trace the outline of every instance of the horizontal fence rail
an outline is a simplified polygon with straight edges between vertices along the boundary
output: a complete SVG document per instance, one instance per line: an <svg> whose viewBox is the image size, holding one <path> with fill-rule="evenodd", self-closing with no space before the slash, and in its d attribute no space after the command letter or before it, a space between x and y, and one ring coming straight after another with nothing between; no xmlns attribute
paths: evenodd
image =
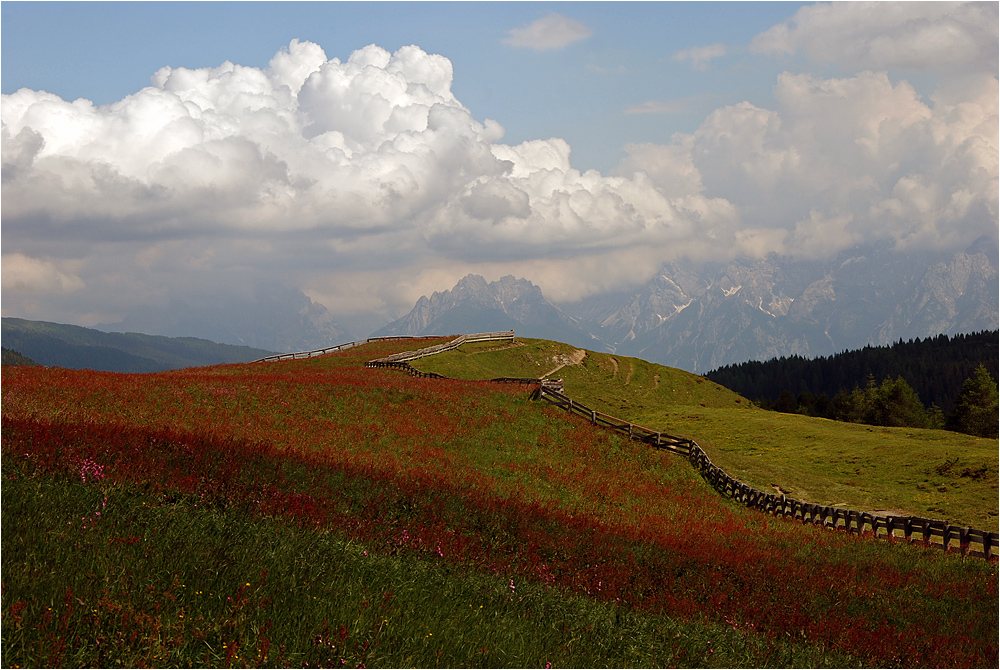
<svg viewBox="0 0 1000 670"><path fill-rule="evenodd" d="M602 427L613 430L632 439L685 456L689 461L718 492L747 506L773 515L860 535L868 534L878 538L900 540L949 551L956 550L967 556L989 559L997 558L1000 545L1000 533L950 525L943 521L911 516L880 516L871 513L809 503L756 489L734 478L713 463L701 447L693 440L655 431L600 413L572 400L561 391L553 391L540 384L537 397Z"/></svg>
<svg viewBox="0 0 1000 670"><path fill-rule="evenodd" d="M649 444L655 447L668 450L685 456L689 455L694 442L688 439L649 429L591 409L573 400L564 394L561 389L556 390L541 384L537 393L537 397L589 421L594 425L614 430L635 440Z"/></svg>
<svg viewBox="0 0 1000 670"><path fill-rule="evenodd" d="M997 558L1000 553L1000 533L950 525L943 521L911 516L886 516L805 502L782 495L760 491L736 479L714 464L705 452L694 440L654 430L593 410L565 395L562 380L502 377L484 381L538 386L534 396L600 427L611 430L637 441L684 456L718 492L747 506L774 515L834 530L927 546L989 560ZM450 379L437 373L422 372L411 365L409 361L454 349L471 342L514 340L514 330L458 336L449 342L414 351L404 352L366 362L365 367L398 369L416 377L439 379ZM265 357L254 362L276 361L310 357L340 351L371 342L390 340L423 339L433 336L389 336L372 338L311 351Z"/></svg>
<svg viewBox="0 0 1000 670"><path fill-rule="evenodd" d="M425 335L412 336L406 335L390 336L373 337L358 341L344 343L324 348L301 352L276 354L258 359L252 362L269 362L307 358L345 350L368 343L386 341L421 339L431 339L445 336ZM455 348L465 343L496 340L514 340L514 330L500 332L463 335L448 343L420 350L420 355L411 356L418 352L404 352L378 360L382 361L393 360L405 361Z"/></svg>
<svg viewBox="0 0 1000 670"><path fill-rule="evenodd" d="M365 367L380 367L377 363L383 363L406 362L457 348L467 343L490 341L514 341L514 330L507 331L461 335L449 342L414 351L402 352L367 362Z"/></svg>
<svg viewBox="0 0 1000 670"><path fill-rule="evenodd" d="M373 337L363 340L345 343L325 348L307 351L291 353L277 354L261 358L253 361L255 363L299 359L322 355L344 350L372 342L395 340L428 339L436 336L383 336L381 337Z"/></svg>

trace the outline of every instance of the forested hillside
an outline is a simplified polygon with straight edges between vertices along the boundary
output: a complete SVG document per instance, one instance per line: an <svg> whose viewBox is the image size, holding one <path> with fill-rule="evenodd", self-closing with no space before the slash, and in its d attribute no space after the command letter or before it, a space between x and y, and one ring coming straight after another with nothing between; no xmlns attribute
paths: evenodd
<svg viewBox="0 0 1000 670"><path fill-rule="evenodd" d="M998 330L900 341L890 346L871 346L830 356L808 359L798 356L782 357L763 362L753 361L722 367L707 373L706 377L749 398L768 404L776 403L785 390L795 397L803 393L832 398L839 392L867 386L869 378L879 381L901 377L917 394L926 407L936 406L946 413L952 413L963 384L980 364L995 374L998 364Z"/></svg>
<svg viewBox="0 0 1000 670"><path fill-rule="evenodd" d="M25 356L16 351L3 347L2 350L2 365L23 366L33 366L38 364L28 357Z"/></svg>
<svg viewBox="0 0 1000 670"><path fill-rule="evenodd" d="M176 338L133 333L108 333L88 328L71 325L4 317L0 331L4 349L10 349L40 365L114 372L142 373L226 363L249 362L275 352L243 346L226 345L192 337ZM9 363L6 353L4 363Z"/></svg>

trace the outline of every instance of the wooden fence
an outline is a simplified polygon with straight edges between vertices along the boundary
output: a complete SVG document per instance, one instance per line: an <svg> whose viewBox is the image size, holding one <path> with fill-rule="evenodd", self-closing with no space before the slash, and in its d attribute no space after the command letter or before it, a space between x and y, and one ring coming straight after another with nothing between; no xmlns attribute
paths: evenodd
<svg viewBox="0 0 1000 670"><path fill-rule="evenodd" d="M306 358L327 354L352 348L366 343L394 340L429 339L443 336L391 336L373 337L362 340L309 351L271 355L252 362L268 362ZM390 359L403 361L410 360L460 346L465 343L494 340L514 340L514 330L498 333L484 333L468 335L463 335L448 343L420 350L420 352L429 352L414 356L409 356L417 352L403 352L380 360L386 360Z"/></svg>
<svg viewBox="0 0 1000 670"><path fill-rule="evenodd" d="M556 390L540 384L536 397L546 401L590 421L593 425L607 428L625 435L634 440L642 442L658 448L665 449L681 455L688 456L694 443L692 440L649 429L591 409L571 399L560 390Z"/></svg>
<svg viewBox="0 0 1000 670"><path fill-rule="evenodd" d="M391 363L411 361L427 356L455 349L467 343L490 341L514 341L514 330L507 331L461 335L449 342L414 351L401 352L365 363L367 367L383 367L374 363Z"/></svg>
<svg viewBox="0 0 1000 670"><path fill-rule="evenodd" d="M261 358L254 361L254 363L279 361L306 358L327 354L348 349L372 342L391 340L425 339L425 336L387 336L385 337L374 337L359 341L349 342L333 346L315 350L291 353L277 354Z"/></svg>
<svg viewBox="0 0 1000 670"><path fill-rule="evenodd" d="M771 514L833 529L920 544L945 550L960 551L963 555L989 559L997 558L1000 545L1000 534L966 527L953 526L943 521L911 516L879 516L871 513L809 503L756 489L734 478L713 463L701 447L693 440L656 431L592 410L559 392L539 385L537 397L591 422L652 446L686 456L689 461L718 492L747 506Z"/></svg>
<svg viewBox="0 0 1000 670"><path fill-rule="evenodd" d="M962 555L996 560L1000 547L1000 533L950 525L943 521L911 516L886 516L805 502L784 496L760 491L736 479L714 464L700 446L693 440L646 428L591 409L565 395L562 380L505 377L487 380L491 382L512 383L536 386L535 396L599 426L609 429L640 442L684 456L718 492L747 506L771 514L835 530L933 547L947 551L959 551ZM443 374L421 372L407 362L452 349L469 342L514 340L514 331L461 335L446 343L414 351L405 352L366 362L365 367L398 369L417 377L447 379ZM339 351L374 341L416 339L412 336L376 337L312 351L265 357L256 362L273 361L303 358Z"/></svg>

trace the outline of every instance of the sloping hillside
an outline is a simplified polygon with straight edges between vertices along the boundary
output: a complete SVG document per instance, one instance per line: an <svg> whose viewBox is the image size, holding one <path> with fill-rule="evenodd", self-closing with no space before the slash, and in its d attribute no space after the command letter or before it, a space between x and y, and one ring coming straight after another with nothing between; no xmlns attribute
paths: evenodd
<svg viewBox="0 0 1000 670"><path fill-rule="evenodd" d="M175 338L132 333L111 333L70 325L3 317L0 336L5 348L13 349L42 365L103 371L141 373L228 363L248 362L275 353L243 346L225 345L197 338Z"/></svg>
<svg viewBox="0 0 1000 670"><path fill-rule="evenodd" d="M365 361L436 342L372 342L322 357L135 375L36 367L5 368L2 378L3 666L484 667L699 667L996 666L998 621L996 564L940 551L849 536L760 514L721 497L681 459L604 431L531 399L531 386L417 378L392 369L366 369ZM693 379L687 410L717 410L737 396ZM615 360L623 394L645 378L655 392L666 383ZM585 367L571 350L560 373Z"/></svg>
<svg viewBox="0 0 1000 670"><path fill-rule="evenodd" d="M695 439L721 468L753 487L821 504L874 512L881 511L925 517L994 531L998 530L998 454L995 441L945 431L864 426L802 416L779 414L756 408L739 395L703 377L629 357L580 350L559 343L518 338L515 346L479 343L416 361L418 369L460 379L487 379L500 376L559 377L564 380L567 395L588 406L652 429ZM567 364L577 351L577 364Z"/></svg>
<svg viewBox="0 0 1000 670"><path fill-rule="evenodd" d="M4 347L2 350L2 365L19 366L29 366L38 365L36 362L20 353Z"/></svg>

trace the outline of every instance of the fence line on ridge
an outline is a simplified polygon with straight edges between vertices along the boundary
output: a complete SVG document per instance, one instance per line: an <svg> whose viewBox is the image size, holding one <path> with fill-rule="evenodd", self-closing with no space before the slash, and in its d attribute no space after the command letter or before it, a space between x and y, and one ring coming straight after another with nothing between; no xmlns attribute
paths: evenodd
<svg viewBox="0 0 1000 670"><path fill-rule="evenodd" d="M458 348L464 344L469 343L488 341L514 341L514 330L506 331L461 335L448 342L414 351L401 352L378 359L366 363L366 367L383 367L389 363L400 363L418 359L427 356Z"/></svg>
<svg viewBox="0 0 1000 670"><path fill-rule="evenodd" d="M418 336L402 335L398 336L389 336L371 337L364 340L350 342L308 351L270 355L253 361L255 363L308 358L345 350L368 343L395 340L430 339L437 338L445 336L422 335ZM416 352L402 352L386 358L393 358L393 360L410 360L460 346L465 343L472 342L508 339L512 341L514 337L514 330L494 333L483 333L468 335L462 335L451 342L420 350L421 352L430 351L419 356L406 357Z"/></svg>
<svg viewBox="0 0 1000 670"><path fill-rule="evenodd" d="M562 380L502 377L484 381L537 386L534 396L594 424L629 438L685 457L718 492L747 506L774 515L849 533L928 546L948 551L957 550L963 555L987 559L997 559L1000 547L1000 533L952 525L942 521L913 516L876 515L872 513L810 503L756 489L733 477L714 464L697 442L691 439L647 428L592 409L565 395ZM409 361L454 349L470 342L514 340L514 330L458 336L449 342L414 351L403 352L366 362L364 367L398 369L416 377L439 379L451 379L438 373L419 371ZM417 339L418 336L390 336L372 338L311 351L265 357L254 362L275 361L309 357L343 350L375 341Z"/></svg>

